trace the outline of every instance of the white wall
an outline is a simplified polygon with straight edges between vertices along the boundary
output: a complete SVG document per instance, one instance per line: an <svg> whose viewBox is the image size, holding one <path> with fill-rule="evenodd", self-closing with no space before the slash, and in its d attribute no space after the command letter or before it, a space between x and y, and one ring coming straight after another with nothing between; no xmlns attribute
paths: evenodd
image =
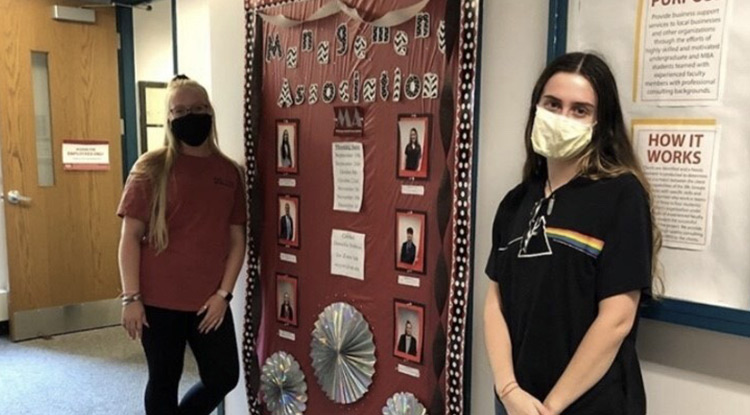
<svg viewBox="0 0 750 415"><path fill-rule="evenodd" d="M244 2L233 0L212 0L209 12L210 28L210 49L212 58L210 62L211 77L210 81L214 99L214 104L217 108L216 115L221 149L228 155L244 165L244 129L243 125L244 107L245 28L244 9Z"/></svg>
<svg viewBox="0 0 750 415"><path fill-rule="evenodd" d="M133 20L135 64L135 73L136 81L167 82L173 76L172 15L171 0L156 0L151 3L152 11L137 8L133 8Z"/></svg>
<svg viewBox="0 0 750 415"><path fill-rule="evenodd" d="M750 339L742 337L713 332L649 320L642 320L638 344L647 392L649 413L658 415L665 414L697 415L702 414L741 415L750 413Z"/></svg>
<svg viewBox="0 0 750 415"><path fill-rule="evenodd" d="M244 2L236 0L211 0L208 15L210 26L209 40L211 57L210 62L211 80L211 91L215 108L219 140L222 151L230 157L244 165L244 129L243 125L244 105L244 67L245 63ZM244 319L244 300L246 267L243 267L236 285L232 307L240 355L242 352L242 338ZM240 376L240 382L237 388L225 398L225 414L230 415L248 414L246 399L244 376Z"/></svg>
<svg viewBox="0 0 750 415"><path fill-rule="evenodd" d="M210 31L209 10L216 8L220 4L229 3L224 1L192 0L179 0L177 4L177 37L178 59L178 72L186 75L193 79L198 80L208 91L212 91L211 82L211 65L212 53L210 47Z"/></svg>
<svg viewBox="0 0 750 415"><path fill-rule="evenodd" d="M172 22L171 0L156 0L151 3L153 9L149 11L143 9L133 8L134 51L136 90L136 103L140 102L139 92L137 88L137 82L143 81L154 82L168 82L172 77L174 72L173 63ZM140 108L138 104L136 111L138 144L139 154L141 150Z"/></svg>
<svg viewBox="0 0 750 415"><path fill-rule="evenodd" d="M505 193L520 181L523 162L523 136L530 94L538 74L544 67L546 56L546 36L548 0L538 0L521 2L510 0L484 0L481 95L478 145L479 149L474 253L475 257L473 347L472 353L471 406L473 414L493 414L493 379L485 352L482 322L483 304L488 281L484 274L484 269L490 250L492 225L496 208Z"/></svg>
<svg viewBox="0 0 750 415"><path fill-rule="evenodd" d="M472 378L472 413L478 415L492 414L492 378L484 350L482 327L482 308L487 282L483 269L490 250L492 222L497 204L508 189L519 180L523 158L522 135L531 88L545 62L548 0L521 2L510 0L485 0L484 32L479 153L475 256L474 340ZM654 415L696 415L711 414L734 415L747 414L750 407L750 339L647 320L642 320L638 343L648 400L648 413Z"/></svg>
<svg viewBox="0 0 750 415"><path fill-rule="evenodd" d="M178 55L179 71L202 83L209 90L215 110L218 135L221 149L228 156L244 165L244 131L243 127L244 101L244 4L240 0L180 0L177 7ZM246 267L243 267L236 285L232 304L239 351L242 354L242 338L244 319L244 300ZM246 401L244 376L240 376L240 382L237 388L225 398L225 411L227 415L248 413Z"/></svg>

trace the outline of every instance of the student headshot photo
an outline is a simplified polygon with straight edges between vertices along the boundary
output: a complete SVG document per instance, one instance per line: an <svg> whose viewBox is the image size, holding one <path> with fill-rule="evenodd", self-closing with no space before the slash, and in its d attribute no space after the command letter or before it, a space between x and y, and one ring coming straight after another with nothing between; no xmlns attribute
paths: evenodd
<svg viewBox="0 0 750 415"><path fill-rule="evenodd" d="M287 291L283 295L283 300L280 311L279 316L282 320L290 321L294 319L294 313L293 308L290 301L290 295Z"/></svg>
<svg viewBox="0 0 750 415"><path fill-rule="evenodd" d="M399 178L426 179L428 176L429 152L430 124L431 119L429 115L400 115L398 122L398 156L397 175Z"/></svg>
<svg viewBox="0 0 750 415"><path fill-rule="evenodd" d="M295 196L279 196L278 201L279 210L278 231L278 244L293 247L299 247L299 223L298 219L299 205L299 197Z"/></svg>
<svg viewBox="0 0 750 415"><path fill-rule="evenodd" d="M424 273L425 261L424 262L425 242L425 232L426 214L421 212L401 211L397 211L396 218L396 268L402 270Z"/></svg>
<svg viewBox="0 0 750 415"><path fill-rule="evenodd" d="M404 333L400 335L397 347L397 351L416 357L417 351L417 341L413 334L413 324L410 320L406 320L405 325Z"/></svg>
<svg viewBox="0 0 750 415"><path fill-rule="evenodd" d="M276 294L277 306L277 321L297 327L297 303L298 299L297 290L297 277L283 274L277 274Z"/></svg>
<svg viewBox="0 0 750 415"><path fill-rule="evenodd" d="M400 300L396 300L394 310L394 356L417 363L421 363L422 359L422 354L424 315L424 307L420 305Z"/></svg>
<svg viewBox="0 0 750 415"><path fill-rule="evenodd" d="M414 232L413 228L409 227L406 230L406 240L401 245L400 262L407 264L414 264L416 257L416 246L413 240L413 236Z"/></svg>
<svg viewBox="0 0 750 415"><path fill-rule="evenodd" d="M418 139L419 135L416 128L411 128L409 131L409 138L404 152L405 160L404 169L413 172L419 170L421 163L422 153L422 149Z"/></svg>
<svg viewBox="0 0 750 415"><path fill-rule="evenodd" d="M276 145L277 149L276 153L277 157L276 170L278 173L293 174L298 174L298 130L299 120L278 120L276 126Z"/></svg>

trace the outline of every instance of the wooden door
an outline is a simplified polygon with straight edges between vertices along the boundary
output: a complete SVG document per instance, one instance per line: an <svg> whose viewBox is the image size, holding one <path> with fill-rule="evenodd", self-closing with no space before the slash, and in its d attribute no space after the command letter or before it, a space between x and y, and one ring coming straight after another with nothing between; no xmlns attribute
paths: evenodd
<svg viewBox="0 0 750 415"><path fill-rule="evenodd" d="M116 323L119 310L114 299L120 290L116 258L119 224L115 212L122 186L121 147L117 53L118 43L114 8L96 8L96 23L90 24L52 20L52 7L56 4L76 7L86 2L42 0L0 0L0 155L2 161L9 276L9 309L11 338L15 340L78 330ZM48 69L49 115L49 131L53 178L52 183L45 184L37 160L50 152L37 144L37 134L44 132L46 120L35 115L36 98L32 81L32 53L45 55ZM105 171L70 171L64 169L62 159L63 140L89 140L106 141L109 145L109 169ZM12 191L21 196L14 204L9 201Z"/></svg>

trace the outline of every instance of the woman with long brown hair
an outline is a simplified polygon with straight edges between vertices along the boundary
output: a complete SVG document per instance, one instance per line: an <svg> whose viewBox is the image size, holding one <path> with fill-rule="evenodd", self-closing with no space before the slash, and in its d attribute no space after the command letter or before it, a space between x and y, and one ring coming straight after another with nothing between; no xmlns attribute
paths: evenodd
<svg viewBox="0 0 750 415"><path fill-rule="evenodd" d="M642 415L646 412L645 393L635 348L639 303L661 283L655 274L656 253L660 245L659 233L653 223L648 183L635 156L625 126L614 76L604 62L594 54L570 53L553 60L541 74L532 93L525 137L527 154L522 183L509 192L498 207L493 227L493 245L486 271L491 279L484 310L485 338L495 384L497 414L524 415L573 414Z"/></svg>

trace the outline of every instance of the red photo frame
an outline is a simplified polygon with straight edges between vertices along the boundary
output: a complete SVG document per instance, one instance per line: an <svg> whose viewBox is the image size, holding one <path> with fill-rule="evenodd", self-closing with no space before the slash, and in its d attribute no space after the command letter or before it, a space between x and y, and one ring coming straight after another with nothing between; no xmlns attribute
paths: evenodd
<svg viewBox="0 0 750 415"><path fill-rule="evenodd" d="M296 248L300 247L300 201L300 197L293 195L279 195L277 207L277 233L279 245Z"/></svg>
<svg viewBox="0 0 750 415"><path fill-rule="evenodd" d="M425 212L405 211L400 210L396 212L395 229L395 259L396 269L424 274L426 261L426 244L427 240L426 229L427 216Z"/></svg>
<svg viewBox="0 0 750 415"><path fill-rule="evenodd" d="M394 331L393 354L394 356L414 363L421 364L423 359L424 341L424 333L425 307L420 304L396 299L394 302Z"/></svg>
<svg viewBox="0 0 750 415"><path fill-rule="evenodd" d="M299 120L295 119L276 120L276 169L277 173L288 174L299 174Z"/></svg>
<svg viewBox="0 0 750 415"><path fill-rule="evenodd" d="M429 173L429 158L432 132L431 129L431 120L432 118L430 114L412 114L408 115L398 115L397 134L398 140L397 145L398 153L396 158L397 162L397 177L404 179L428 179Z"/></svg>
<svg viewBox="0 0 750 415"><path fill-rule="evenodd" d="M298 312L299 308L298 285L298 278L287 274L276 274L276 320L282 324L298 327Z"/></svg>

